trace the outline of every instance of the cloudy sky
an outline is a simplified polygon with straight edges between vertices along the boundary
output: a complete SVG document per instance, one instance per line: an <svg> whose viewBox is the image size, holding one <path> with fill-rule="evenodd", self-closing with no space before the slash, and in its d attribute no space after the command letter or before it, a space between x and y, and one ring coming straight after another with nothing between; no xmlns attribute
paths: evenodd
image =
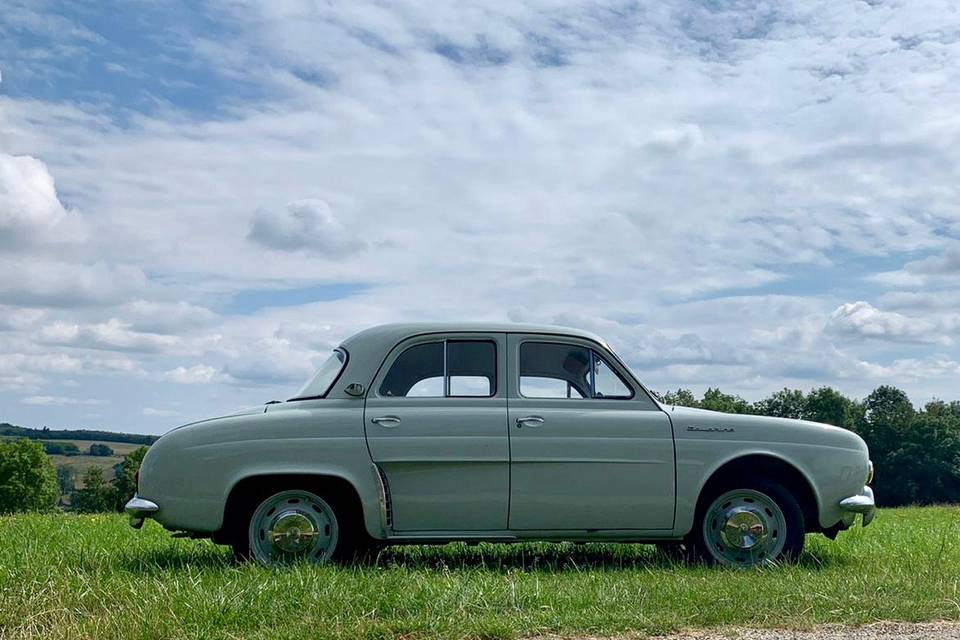
<svg viewBox="0 0 960 640"><path fill-rule="evenodd" d="M755 400L779 388L829 384L857 397L886 382L905 388L916 403L960 394L960 13L953 0L578 2L276 1L86 3L6 0L0 26L0 420L31 426L84 427L159 433L179 423L290 395L338 341L360 328L387 321L445 319L537 321L584 327L605 335L646 384L660 390L717 386Z"/></svg>

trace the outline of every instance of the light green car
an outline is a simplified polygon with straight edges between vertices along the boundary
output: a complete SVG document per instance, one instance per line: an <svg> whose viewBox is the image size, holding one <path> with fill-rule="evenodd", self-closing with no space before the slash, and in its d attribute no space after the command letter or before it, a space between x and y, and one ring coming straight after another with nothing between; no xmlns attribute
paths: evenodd
<svg viewBox="0 0 960 640"><path fill-rule="evenodd" d="M834 537L861 516L864 527L873 519L872 467L864 441L852 432L825 424L766 417L726 414L666 405L644 387L599 337L576 329L516 324L396 324L370 328L344 341L303 388L290 400L178 427L157 440L142 462L137 494L126 506L134 528L148 517L173 530L231 545L238 555L267 563L300 559L319 562L350 558L376 544L538 540L644 542L727 565L750 566L798 557L808 532Z"/></svg>

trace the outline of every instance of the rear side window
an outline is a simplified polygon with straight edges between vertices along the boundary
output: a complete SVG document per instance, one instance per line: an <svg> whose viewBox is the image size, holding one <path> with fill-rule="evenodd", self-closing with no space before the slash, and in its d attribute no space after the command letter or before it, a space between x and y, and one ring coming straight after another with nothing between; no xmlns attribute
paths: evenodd
<svg viewBox="0 0 960 640"><path fill-rule="evenodd" d="M525 342L520 347L520 395L529 398L558 398L629 399L634 395L631 389L599 353L587 347L555 343Z"/></svg>
<svg viewBox="0 0 960 640"><path fill-rule="evenodd" d="M449 340L415 345L408 348L395 360L382 382L378 392L380 396L389 397L490 397L496 394L496 345L493 341L470 340Z"/></svg>

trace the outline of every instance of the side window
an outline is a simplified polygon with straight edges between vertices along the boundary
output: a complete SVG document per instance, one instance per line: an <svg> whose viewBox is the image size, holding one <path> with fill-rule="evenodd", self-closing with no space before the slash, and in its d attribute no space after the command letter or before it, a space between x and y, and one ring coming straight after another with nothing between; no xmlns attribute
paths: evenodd
<svg viewBox="0 0 960 640"><path fill-rule="evenodd" d="M534 398L583 398L590 397L590 365L591 359L590 350L579 346L554 343L524 342L520 348L520 391L523 396ZM572 390L567 391L568 385Z"/></svg>
<svg viewBox="0 0 960 640"><path fill-rule="evenodd" d="M444 393L443 383L444 367L444 342L436 342L416 345L407 349L395 360L380 386L379 392L380 396L397 397L413 396L420 397L442 397Z"/></svg>
<svg viewBox="0 0 960 640"><path fill-rule="evenodd" d="M556 378L529 376L523 376L520 380L520 391L521 395L531 398L583 398L585 396L569 382Z"/></svg>
<svg viewBox="0 0 960 640"><path fill-rule="evenodd" d="M520 395L529 398L563 398L628 399L633 396L632 390L597 352L585 347L552 343L526 342L520 346Z"/></svg>
<svg viewBox="0 0 960 640"><path fill-rule="evenodd" d="M496 394L496 345L493 341L470 340L450 340L416 345L408 348L394 361L379 388L379 395L389 397L490 397Z"/></svg>
<svg viewBox="0 0 960 640"><path fill-rule="evenodd" d="M452 340L447 342L447 373L449 380L447 396L486 397L494 395L496 390L496 344L489 341L456 341Z"/></svg>

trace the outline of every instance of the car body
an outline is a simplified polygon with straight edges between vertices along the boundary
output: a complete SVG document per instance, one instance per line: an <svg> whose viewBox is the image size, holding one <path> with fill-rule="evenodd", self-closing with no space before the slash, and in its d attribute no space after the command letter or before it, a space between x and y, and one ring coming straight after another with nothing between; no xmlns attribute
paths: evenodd
<svg viewBox="0 0 960 640"><path fill-rule="evenodd" d="M732 565L751 565L797 554L805 533L820 532L832 537L862 514L864 526L873 518L872 467L865 442L854 433L834 426L788 419L719 413L664 404L643 386L601 338L577 329L521 324L383 324L347 338L298 397L179 427L162 436L149 450L141 466L137 494L126 507L135 527L148 516L168 529L209 537L265 562L302 555L322 561L375 541L387 543L546 540L652 542L697 547L705 558Z"/></svg>

